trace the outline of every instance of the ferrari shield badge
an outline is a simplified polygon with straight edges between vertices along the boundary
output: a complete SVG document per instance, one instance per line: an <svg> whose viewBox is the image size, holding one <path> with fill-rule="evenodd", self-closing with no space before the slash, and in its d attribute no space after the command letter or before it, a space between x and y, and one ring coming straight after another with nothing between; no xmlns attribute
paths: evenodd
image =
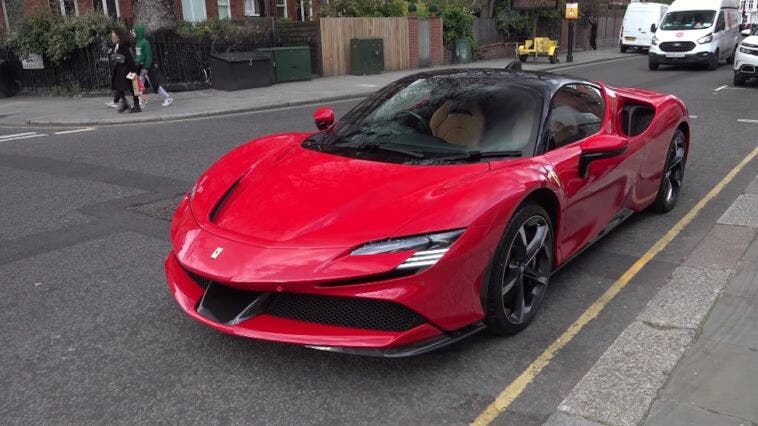
<svg viewBox="0 0 758 426"><path fill-rule="evenodd" d="M221 253L222 253L223 249L222 247L217 247L212 253L210 256L212 259L217 259Z"/></svg>

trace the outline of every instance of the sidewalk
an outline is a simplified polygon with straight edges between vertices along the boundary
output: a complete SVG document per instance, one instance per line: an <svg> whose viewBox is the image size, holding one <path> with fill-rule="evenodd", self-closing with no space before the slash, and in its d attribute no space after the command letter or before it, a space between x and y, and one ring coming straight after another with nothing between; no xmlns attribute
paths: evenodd
<svg viewBox="0 0 758 426"><path fill-rule="evenodd" d="M269 87L227 92L210 89L175 93L173 106L162 108L160 96L150 93L151 101L139 114L120 113L104 105L110 99L105 97L89 98L79 98L36 96L23 96L5 99L0 104L0 124L11 125L92 125L171 120L269 109L277 107L329 102L342 99L361 98L400 78L424 70L410 70L367 76L344 76L319 78L308 81L277 84ZM531 59L523 66L524 70L559 70L563 67L638 56L634 53L620 54L617 49L604 49L596 51L575 52L573 63L551 65L546 58L542 58L536 63ZM499 59L452 66L445 66L439 68L468 67L484 67L503 68L514 59ZM563 54L560 60L566 60Z"/></svg>
<svg viewBox="0 0 758 426"><path fill-rule="evenodd" d="M721 217L710 232L654 297L635 321L626 328L558 407L558 411L547 420L546 425L643 425L658 426L687 425L758 425L758 237L758 175L752 183Z"/></svg>

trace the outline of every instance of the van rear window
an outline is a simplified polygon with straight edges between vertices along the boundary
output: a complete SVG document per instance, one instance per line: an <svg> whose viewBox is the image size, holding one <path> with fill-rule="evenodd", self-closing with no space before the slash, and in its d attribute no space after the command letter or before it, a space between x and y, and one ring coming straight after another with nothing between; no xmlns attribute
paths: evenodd
<svg viewBox="0 0 758 426"><path fill-rule="evenodd" d="M680 11L670 12L666 14L660 26L660 29L665 30L680 30L701 29L708 28L712 26L716 15L716 11L702 10L700 11Z"/></svg>

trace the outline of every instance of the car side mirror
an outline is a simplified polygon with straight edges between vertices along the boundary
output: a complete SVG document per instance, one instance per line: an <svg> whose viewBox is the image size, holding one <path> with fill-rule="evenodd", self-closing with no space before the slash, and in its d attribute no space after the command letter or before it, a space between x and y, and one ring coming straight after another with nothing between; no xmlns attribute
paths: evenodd
<svg viewBox="0 0 758 426"><path fill-rule="evenodd" d="M746 37L751 35L751 31L750 29L746 29L741 31L741 35Z"/></svg>
<svg viewBox="0 0 758 426"><path fill-rule="evenodd" d="M627 150L628 143L628 139L622 137L606 135L591 138L586 140L579 145L581 151L579 165L579 175L582 179L587 177L590 163L595 160L613 157L620 155Z"/></svg>
<svg viewBox="0 0 758 426"><path fill-rule="evenodd" d="M653 34L654 33L657 31L657 28L655 23L653 23L652 25L651 23L650 30Z"/></svg>
<svg viewBox="0 0 758 426"><path fill-rule="evenodd" d="M335 120L335 115L333 110L329 107L324 107L316 109L313 114L313 118L317 128L320 130L325 130L331 126L332 126Z"/></svg>

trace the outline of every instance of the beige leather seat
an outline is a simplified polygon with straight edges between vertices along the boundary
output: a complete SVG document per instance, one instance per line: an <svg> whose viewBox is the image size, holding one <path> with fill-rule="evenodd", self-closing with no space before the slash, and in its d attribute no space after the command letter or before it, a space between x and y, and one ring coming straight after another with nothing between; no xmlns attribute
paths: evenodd
<svg viewBox="0 0 758 426"><path fill-rule="evenodd" d="M448 100L439 108L435 112L432 116L430 122L430 126L433 135L442 139L451 144L462 145L472 147L479 146L485 126L485 120L484 115L480 107L474 104L463 106L457 106L454 101Z"/></svg>

